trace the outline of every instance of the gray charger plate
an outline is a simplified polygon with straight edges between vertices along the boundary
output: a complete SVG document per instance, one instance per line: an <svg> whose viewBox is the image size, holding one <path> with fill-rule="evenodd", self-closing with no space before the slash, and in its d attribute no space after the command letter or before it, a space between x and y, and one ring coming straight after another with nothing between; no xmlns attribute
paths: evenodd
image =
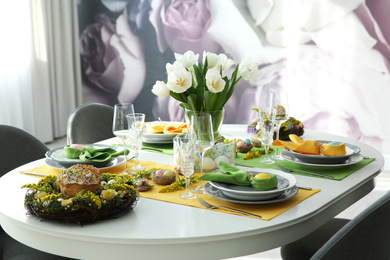
<svg viewBox="0 0 390 260"><path fill-rule="evenodd" d="M280 202L285 201L292 198L296 195L297 195L299 190L297 186L295 186L291 188L286 190L281 194L277 197L267 200L252 201L252 200L248 201L244 200L239 200L231 198L222 193L221 190L218 189L214 187L209 183L207 183L203 186L205 187L205 192L212 197L225 201L238 204L245 204L252 205L267 204Z"/></svg>
<svg viewBox="0 0 390 260"><path fill-rule="evenodd" d="M251 186L244 186L225 183L209 181L210 184L219 190L225 195L233 199L249 201L252 200L252 201L267 200L280 196L284 191L297 185L296 177L291 174L283 172L278 170L272 169L258 169L255 171L247 171L253 175L260 173L275 174L278 179L278 183L277 187L271 190L263 191L255 189Z"/></svg>
<svg viewBox="0 0 390 260"><path fill-rule="evenodd" d="M288 150L283 150L285 151L282 151L281 155L285 160L296 163L305 167L309 169L336 169L346 167L358 163L364 159L362 155L359 153L355 155L350 157L346 160L340 163L334 164L320 164L310 163L304 162L295 157L295 155Z"/></svg>

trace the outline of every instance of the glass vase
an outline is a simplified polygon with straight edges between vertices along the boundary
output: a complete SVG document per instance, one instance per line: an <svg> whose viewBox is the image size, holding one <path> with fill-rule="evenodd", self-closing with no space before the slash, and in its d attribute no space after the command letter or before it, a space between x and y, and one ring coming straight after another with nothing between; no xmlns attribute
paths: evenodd
<svg viewBox="0 0 390 260"><path fill-rule="evenodd" d="M229 135L219 133L223 122L225 110L221 109L222 110L206 112L211 114L212 118L214 137L215 141L215 145L210 149L206 152L203 163L203 172L215 171L219 169L218 165L221 160L227 163L234 165L234 161L236 157L236 152L235 154L236 146L236 139ZM193 113L198 112L193 110L185 109L185 118L187 125L188 129L190 129L190 120ZM197 153L196 158L196 170L200 172L200 163L201 157L200 153ZM173 162L177 164L177 159Z"/></svg>
<svg viewBox="0 0 390 260"><path fill-rule="evenodd" d="M220 131L224 118L225 111L223 107L221 110L215 111L210 111L206 113L210 113L212 118L214 137L215 139L218 138ZM185 109L185 119L187 124L187 128L190 129L190 121L192 114L193 114L200 111L189 110L191 109Z"/></svg>

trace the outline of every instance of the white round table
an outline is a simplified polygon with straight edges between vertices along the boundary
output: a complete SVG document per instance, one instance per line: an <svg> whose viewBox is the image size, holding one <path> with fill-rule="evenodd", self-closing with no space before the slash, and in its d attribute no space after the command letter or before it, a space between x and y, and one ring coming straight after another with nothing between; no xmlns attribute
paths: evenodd
<svg viewBox="0 0 390 260"><path fill-rule="evenodd" d="M134 209L127 215L119 218L84 226L47 221L42 221L33 216L26 215L23 203L25 191L20 188L23 184L36 182L38 178L21 174L19 170L27 170L43 164L44 159L23 165L0 178L0 222L4 230L17 240L27 245L51 253L81 259L114 259L118 258L151 259L220 259L252 254L278 247L304 236L329 220L367 194L374 188L374 178L383 170L384 162L383 155L371 146L350 139L317 132L306 131L304 139L330 140L347 142L359 146L363 155L377 159L341 181L295 175L300 185L321 189L321 191L280 215L269 221L265 221L153 200L141 198ZM172 156L142 151L140 159L163 163L172 163ZM222 131L237 136L245 136L245 125L224 125ZM102 143L112 144L116 140L107 140Z"/></svg>

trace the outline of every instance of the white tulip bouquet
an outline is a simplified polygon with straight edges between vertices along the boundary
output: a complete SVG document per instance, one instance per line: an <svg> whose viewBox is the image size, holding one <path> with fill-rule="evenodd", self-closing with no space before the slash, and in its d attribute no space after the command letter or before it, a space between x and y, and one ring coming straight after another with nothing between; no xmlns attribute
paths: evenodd
<svg viewBox="0 0 390 260"><path fill-rule="evenodd" d="M208 112L221 110L232 95L236 85L242 77L247 80L252 84L260 77L261 73L258 69L258 63L251 61L248 57L242 60L241 64L237 64L230 78L230 79L222 73L227 70L236 63L224 54L216 54L208 52L204 52L203 57L203 64L198 62L199 54L195 54L191 51L182 54L175 53L176 61L172 64L168 63L166 66L167 76L167 82L157 81L153 87L152 92L159 97L165 97L169 95L181 102L181 107L191 110Z"/></svg>

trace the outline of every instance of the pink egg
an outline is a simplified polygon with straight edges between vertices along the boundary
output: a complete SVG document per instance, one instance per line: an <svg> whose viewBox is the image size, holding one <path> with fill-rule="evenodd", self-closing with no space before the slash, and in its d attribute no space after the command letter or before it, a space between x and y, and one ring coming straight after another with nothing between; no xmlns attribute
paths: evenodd
<svg viewBox="0 0 390 260"><path fill-rule="evenodd" d="M83 147L81 145L77 144L73 144L68 147L76 149L80 150L83 150Z"/></svg>
<svg viewBox="0 0 390 260"><path fill-rule="evenodd" d="M155 173L155 175L164 175L164 171L162 170L157 170Z"/></svg>
<svg viewBox="0 0 390 260"><path fill-rule="evenodd" d="M237 148L244 148L248 146L246 142L244 141L240 141L236 144Z"/></svg>

